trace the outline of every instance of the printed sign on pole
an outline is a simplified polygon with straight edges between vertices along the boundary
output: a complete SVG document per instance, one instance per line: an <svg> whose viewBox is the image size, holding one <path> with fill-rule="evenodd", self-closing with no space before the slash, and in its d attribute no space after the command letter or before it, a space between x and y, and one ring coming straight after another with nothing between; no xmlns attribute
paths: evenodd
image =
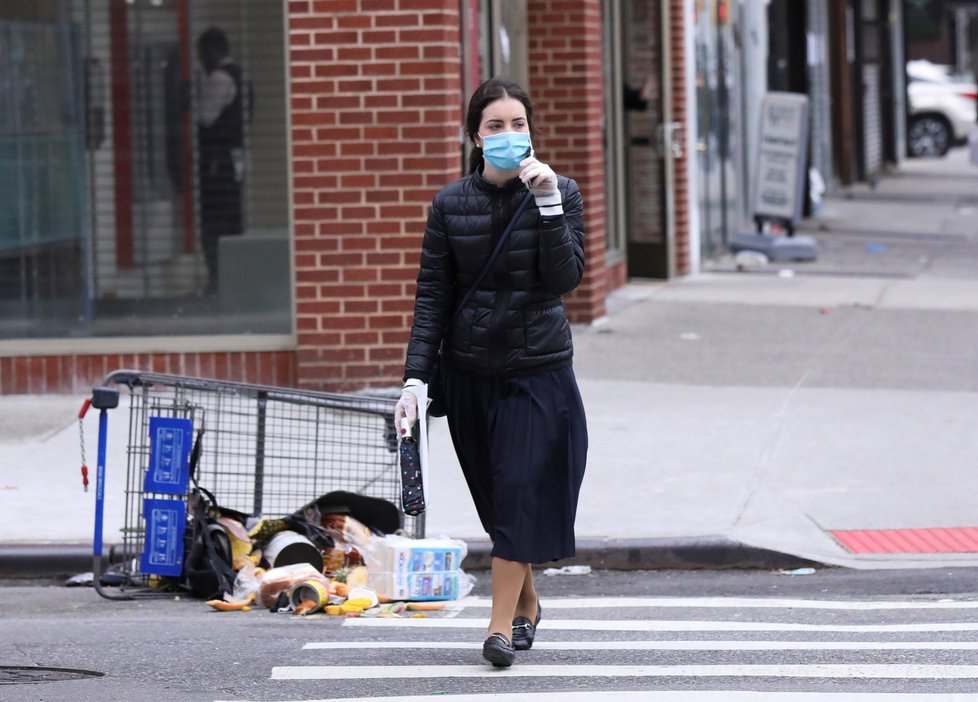
<svg viewBox="0 0 978 702"><path fill-rule="evenodd" d="M147 493L160 493L178 495L186 495L189 479L189 461L193 440L193 425L190 419L163 417L149 417L150 452L149 463L145 477L143 491Z"/></svg>
<svg viewBox="0 0 978 702"><path fill-rule="evenodd" d="M182 574L183 567L184 535L186 527L186 505L182 499L161 499L145 498L143 502L143 514L146 522L145 547L140 559L140 569L142 573L170 576L178 576Z"/></svg>

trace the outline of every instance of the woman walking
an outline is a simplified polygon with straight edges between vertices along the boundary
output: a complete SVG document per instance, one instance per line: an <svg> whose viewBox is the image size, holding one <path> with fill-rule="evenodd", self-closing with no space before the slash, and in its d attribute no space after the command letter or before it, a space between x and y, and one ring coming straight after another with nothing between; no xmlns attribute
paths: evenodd
<svg viewBox="0 0 978 702"><path fill-rule="evenodd" d="M482 656L496 666L511 666L517 651L531 648L542 613L530 566L575 555L574 523L587 452L586 419L572 367L573 341L562 298L580 283L584 268L583 202L577 184L533 157L533 106L527 93L512 80L497 77L481 84L470 100L464 127L473 144L469 174L441 190L434 199L424 234L413 324L405 362L405 387L395 413L395 427L405 415L412 422L417 416L417 398L406 388L431 380L439 350L447 418L456 453L483 526L492 541L492 611ZM460 310L455 309L477 278L512 220L511 232L496 260Z"/></svg>

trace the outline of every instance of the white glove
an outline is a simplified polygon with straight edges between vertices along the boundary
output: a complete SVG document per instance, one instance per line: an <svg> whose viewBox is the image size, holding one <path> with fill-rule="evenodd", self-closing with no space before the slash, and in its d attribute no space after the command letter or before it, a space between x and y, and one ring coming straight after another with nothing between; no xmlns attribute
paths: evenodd
<svg viewBox="0 0 978 702"><path fill-rule="evenodd" d="M418 417L418 403L417 396L406 387L405 387L395 407L394 422L400 437L404 435L408 432L401 425L401 420L405 417L412 426Z"/></svg>
<svg viewBox="0 0 978 702"><path fill-rule="evenodd" d="M557 175L548 165L531 156L520 163L521 170L519 176L522 181L536 198L544 198L558 194Z"/></svg>

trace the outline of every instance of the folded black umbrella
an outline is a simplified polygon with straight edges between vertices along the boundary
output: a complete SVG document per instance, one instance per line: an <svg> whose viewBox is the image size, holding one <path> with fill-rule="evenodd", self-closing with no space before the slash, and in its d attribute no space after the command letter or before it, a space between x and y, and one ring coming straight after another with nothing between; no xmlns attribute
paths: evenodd
<svg viewBox="0 0 978 702"><path fill-rule="evenodd" d="M416 516L425 511L425 504L420 457L417 439L410 427L408 433L402 437L399 446L399 460L401 476L401 500L404 513L409 516Z"/></svg>

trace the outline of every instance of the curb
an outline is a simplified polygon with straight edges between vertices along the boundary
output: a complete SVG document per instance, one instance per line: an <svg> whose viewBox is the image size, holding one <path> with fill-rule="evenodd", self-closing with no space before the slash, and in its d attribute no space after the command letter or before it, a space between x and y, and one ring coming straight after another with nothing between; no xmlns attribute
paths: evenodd
<svg viewBox="0 0 978 702"><path fill-rule="evenodd" d="M574 557L541 566L586 565L595 570L746 569L777 570L822 565L790 554L749 546L721 535L686 538L617 539L580 539L577 544L577 552ZM0 579L59 579L94 570L91 544L0 544ZM468 553L462 564L463 569L476 571L489 569L491 565L491 543L487 540L468 540ZM113 547L105 544L103 552L109 555Z"/></svg>
<svg viewBox="0 0 978 702"><path fill-rule="evenodd" d="M723 536L706 536L700 537L631 539L578 539L576 556L539 567L560 567L564 565L586 565L595 570L632 570L749 569L777 570L823 565L794 555L750 546ZM469 551L461 566L469 570L485 570L491 567L491 544L488 540L468 541Z"/></svg>
<svg viewBox="0 0 978 702"><path fill-rule="evenodd" d="M40 578L45 579L66 578L84 572L92 572L94 563L92 544L0 544L0 579L21 579ZM109 553L111 547L103 547L103 553Z"/></svg>

